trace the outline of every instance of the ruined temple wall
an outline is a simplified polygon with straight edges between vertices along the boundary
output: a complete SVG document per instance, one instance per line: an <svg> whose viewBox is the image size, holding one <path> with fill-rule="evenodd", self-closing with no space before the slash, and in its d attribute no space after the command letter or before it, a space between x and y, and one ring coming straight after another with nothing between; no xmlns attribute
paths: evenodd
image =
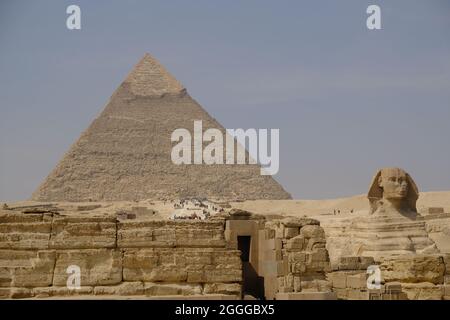
<svg viewBox="0 0 450 320"><path fill-rule="evenodd" d="M327 275L328 280L331 282L333 291L336 292L338 299L351 300L367 300L371 299L382 300L450 300L450 254L431 254L429 255L406 255L388 258L380 263L375 263L373 258L369 257L360 257L354 256L341 258L338 267ZM379 289L369 289L367 283L369 275L366 269L370 266L378 266L381 278L381 285Z"/></svg>
<svg viewBox="0 0 450 320"><path fill-rule="evenodd" d="M75 296L99 297L104 296L127 296L148 297L176 295L193 296L238 297L241 293L242 270L239 251L226 248L223 221L119 221L114 217L106 216L61 216L50 213L35 213L31 214L0 212L0 298L37 298ZM81 273L81 289L68 289L67 284L69 266L79 266Z"/></svg>
<svg viewBox="0 0 450 320"><path fill-rule="evenodd" d="M259 246L260 250L259 259L259 273L264 279L264 286L266 299L288 300L314 300L335 299L335 295L331 290L330 282L325 277L330 268L330 263L328 253L325 247L325 233L317 220L305 218L287 218L282 220L267 222L264 229L259 231Z"/></svg>

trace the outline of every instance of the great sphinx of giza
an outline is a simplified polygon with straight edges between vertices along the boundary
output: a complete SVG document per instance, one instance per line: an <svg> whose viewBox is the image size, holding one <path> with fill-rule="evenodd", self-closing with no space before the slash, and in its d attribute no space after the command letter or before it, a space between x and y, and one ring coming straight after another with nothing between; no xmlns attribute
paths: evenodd
<svg viewBox="0 0 450 320"><path fill-rule="evenodd" d="M368 197L370 206L368 215L358 217L353 221L349 230L351 237L351 249L353 255L366 256L372 256L377 260L384 258L406 254L438 253L437 247L428 235L423 218L417 213L416 204L419 194L417 186L409 174L400 168L383 168L376 173L369 188Z"/></svg>
<svg viewBox="0 0 450 320"><path fill-rule="evenodd" d="M380 214L380 215L389 213L396 214L400 214L415 220L417 216L416 202L419 196L418 188L410 175L400 168L384 168L379 170L372 180L368 193L368 197L370 204L370 214Z"/></svg>

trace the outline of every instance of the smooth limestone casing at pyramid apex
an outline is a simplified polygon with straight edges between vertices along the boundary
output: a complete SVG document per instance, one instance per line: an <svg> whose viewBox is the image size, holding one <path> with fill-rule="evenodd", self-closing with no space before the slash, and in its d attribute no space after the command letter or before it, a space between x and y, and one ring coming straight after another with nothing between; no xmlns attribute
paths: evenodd
<svg viewBox="0 0 450 320"><path fill-rule="evenodd" d="M158 199L174 199L184 197L199 197L229 199L291 199L290 195L272 177L260 175L260 165L174 165L171 160L171 134L175 129L184 128L193 131L194 120L203 120L203 131L213 127L225 134L225 129L194 100L189 95L184 87L173 77L150 55L146 54L114 93L103 111L80 137L42 184L32 195L32 200L49 201L102 201Z"/></svg>
<svg viewBox="0 0 450 320"><path fill-rule="evenodd" d="M112 96L105 109L81 136L34 194L31 201L9 202L0 207L0 298L129 299L264 299L289 300L332 299L355 300L378 299L386 300L411 299L450 300L450 192L420 192L411 175L398 168L385 168L378 171L372 180L367 195L327 200L294 200L271 176L261 176L259 165L174 165L171 161L171 132L178 128L192 129L194 120L203 120L203 129L214 128L225 130L191 98L183 87L151 55L145 55ZM74 289L68 286L73 265L80 269L80 288ZM367 282L374 266L380 270L380 287L369 288Z"/></svg>

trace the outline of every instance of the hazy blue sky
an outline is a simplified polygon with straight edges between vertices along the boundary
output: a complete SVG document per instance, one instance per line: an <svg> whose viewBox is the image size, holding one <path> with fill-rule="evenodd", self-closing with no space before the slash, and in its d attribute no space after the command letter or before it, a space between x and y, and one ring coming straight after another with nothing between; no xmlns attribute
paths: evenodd
<svg viewBox="0 0 450 320"><path fill-rule="evenodd" d="M450 189L450 0L422 1L360 1L212 1L2 1L0 9L0 200L27 199L81 133L102 109L115 89L145 52L151 53L184 85L195 99L227 128L280 128L280 170L276 178L294 197L303 199L336 197L365 193L375 169L385 166L400 166L410 172L422 191ZM382 30L370 31L366 28L366 9L369 4L379 4L382 11ZM82 30L69 31L66 27L66 6L78 4L82 11Z"/></svg>

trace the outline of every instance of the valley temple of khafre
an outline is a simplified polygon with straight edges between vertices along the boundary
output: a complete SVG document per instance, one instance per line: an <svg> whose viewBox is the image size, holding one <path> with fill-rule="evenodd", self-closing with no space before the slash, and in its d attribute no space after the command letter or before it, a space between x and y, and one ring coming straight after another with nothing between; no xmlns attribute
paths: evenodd
<svg viewBox="0 0 450 320"><path fill-rule="evenodd" d="M295 200L270 176L261 174L258 164L214 165L177 165L171 162L171 133L178 128L192 129L195 120L203 120L203 129L214 128L225 131L154 58L146 54L115 92L102 112L73 145L28 201L4 203L0 209L0 297L4 299L43 299L47 298L84 299L194 299L341 300L450 300L450 192L420 192L412 175L399 168L383 168L367 178L368 186L367 195L331 200Z"/></svg>

